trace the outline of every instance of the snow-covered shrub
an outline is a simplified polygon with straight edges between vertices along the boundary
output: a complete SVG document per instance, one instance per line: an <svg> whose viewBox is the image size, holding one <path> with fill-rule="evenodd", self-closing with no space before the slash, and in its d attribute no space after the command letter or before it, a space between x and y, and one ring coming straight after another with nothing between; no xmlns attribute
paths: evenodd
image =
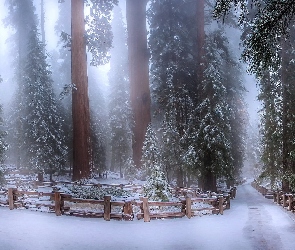
<svg viewBox="0 0 295 250"><path fill-rule="evenodd" d="M156 201L167 201L171 198L171 194L168 182L164 173L160 168L159 166L154 166L151 171L151 175L148 177L147 182L144 186L144 196L151 200Z"/></svg>
<svg viewBox="0 0 295 250"><path fill-rule="evenodd" d="M132 157L129 157L126 162L124 166L124 173L125 179L130 181L131 182L135 179L137 178L137 174L138 172L133 160Z"/></svg>
<svg viewBox="0 0 295 250"><path fill-rule="evenodd" d="M76 198L86 199L90 199L103 200L104 196L110 195L110 196L119 198L120 197L126 197L126 198L131 196L131 193L125 190L118 188L113 187L109 188L103 188L95 186L92 186L88 187L76 185L72 185L67 187L68 191L66 192L72 195Z"/></svg>

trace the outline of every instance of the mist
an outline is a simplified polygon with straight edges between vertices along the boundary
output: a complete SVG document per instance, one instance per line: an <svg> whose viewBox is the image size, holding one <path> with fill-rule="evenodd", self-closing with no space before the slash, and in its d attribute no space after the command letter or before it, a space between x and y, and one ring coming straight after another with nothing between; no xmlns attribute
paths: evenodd
<svg viewBox="0 0 295 250"><path fill-rule="evenodd" d="M145 135L141 134L139 139L135 139L129 136L137 130L132 130L134 125L140 122L126 120L126 126L122 133L126 133L125 137L115 137L114 126L120 126L112 123L115 118L126 112L128 113L123 119L129 119L129 110L135 109L132 102L132 82L130 70L137 65L130 66L130 53L128 57L128 24L126 17L126 1L120 0L119 7L115 6L118 12L113 12L109 20L109 24L113 25L112 30L114 36L111 48L106 53L106 57L100 65L92 66L93 52L87 52L88 91L90 107L91 132L92 142L96 141L92 157L97 160L92 162L95 172L100 175L105 170L120 171L122 176L127 159L134 158L134 142L141 141L138 152L142 153L142 145ZM71 144L72 139L71 110L71 92L73 87L71 77L70 48L65 45L65 41L62 41L61 32L70 33L70 16L69 1L61 4L56 1L44 1L44 15L45 45L47 69L51 72L53 90L57 104L61 110L60 119L67 123L62 126L65 133L63 141L68 149L67 152L62 153L65 161L71 168L73 163L72 158L73 150ZM4 121L8 121L16 101L15 97L18 87L16 76L18 71L14 56L17 50L12 40L13 35L16 31L9 25L5 28L4 19L8 17L7 4L1 2L0 17L1 22L0 29L1 36L0 41L1 48L0 53L1 57L0 74L3 80L1 84L0 101L4 109ZM230 52L233 60L240 64L240 80L245 88L243 96L248 115L245 116L244 126L246 131L249 124L257 124L259 120L258 112L261 108L261 104L257 101L258 91L257 82L254 76L247 73L247 65L239 62L243 48L240 41L241 31L230 26L223 27L219 22L210 19L210 24L205 24L206 36L223 29L228 43ZM166 116L165 103L160 103L160 97L157 89L165 95L167 87L164 82L160 82L154 67L161 67L161 65L157 66L156 57L153 46L155 38L153 34L155 27L148 25L154 25L151 14L145 21L147 28L147 49L149 57L149 81L151 93L151 118L155 130L160 131L162 123ZM41 40L41 0L34 0L35 13L37 17L38 36ZM17 157L15 157L11 145L5 163L15 165ZM184 77L183 84L199 92L193 85L196 80L191 82L188 78ZM118 140L126 141L124 156L118 158L113 155L121 155L122 145L118 144ZM189 55L180 56L177 60L182 61L187 56L189 61L193 57L198 57L197 53L193 52ZM124 110L114 105L115 101L122 97L126 98L120 100L124 105ZM168 67L175 67L167 64L167 68L161 70L172 77L174 73ZM198 73L193 70L186 72L183 67L185 74L195 77ZM11 136L14 132L10 131L7 136L8 144L13 145ZM90 12L89 6L85 6L85 18ZM167 170L171 180L175 177L171 170ZM186 18L189 20L193 14L187 10ZM149 12L153 6L150 2L146 8ZM123 81L122 85L116 85L115 81ZM184 154L188 154L188 148L183 148ZM185 93L183 98L193 98ZM183 124L179 127L180 137ZM178 46L176 41L171 47ZM176 40L178 34L173 36ZM117 123L122 124L122 119ZM61 19L61 13L65 13ZM111 79L114 75L117 79ZM194 148L197 152L197 144ZM116 19L116 24L112 21ZM139 164L140 160L134 164ZM161 133L157 132L160 137Z"/></svg>

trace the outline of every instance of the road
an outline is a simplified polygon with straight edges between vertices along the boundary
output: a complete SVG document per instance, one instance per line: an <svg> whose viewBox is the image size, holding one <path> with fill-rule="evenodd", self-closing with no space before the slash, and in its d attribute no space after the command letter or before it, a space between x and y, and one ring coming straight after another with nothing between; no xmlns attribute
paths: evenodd
<svg viewBox="0 0 295 250"><path fill-rule="evenodd" d="M237 198L231 202L231 210L226 210L223 215L208 215L200 217L160 220L153 220L148 223L136 220L131 222L121 221L113 221L108 222L101 219L93 219L64 216L57 217L53 214L21 210L10 210L6 208L0 207L0 250L42 250L46 249L53 250L91 250L95 249L102 250L131 250L135 249L154 250L251 250L295 250L295 216L262 196L248 184L238 186Z"/></svg>

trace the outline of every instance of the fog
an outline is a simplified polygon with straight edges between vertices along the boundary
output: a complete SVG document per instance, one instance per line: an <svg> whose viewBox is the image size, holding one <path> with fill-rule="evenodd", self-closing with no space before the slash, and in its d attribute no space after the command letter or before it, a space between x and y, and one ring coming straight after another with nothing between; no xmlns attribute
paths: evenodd
<svg viewBox="0 0 295 250"><path fill-rule="evenodd" d="M95 123L99 128L97 132L103 142L103 150L107 156L105 168L109 168L111 161L108 129L109 125L108 117L109 107L108 99L113 90L109 83L110 76L109 72L111 67L109 62L97 67L90 66L90 60L92 56L89 52L87 55L88 63L88 70L90 106L93 110L91 111L94 117ZM69 65L62 65L66 60L61 58L61 53L68 53L69 48L63 48L60 37L56 30L58 20L63 24L67 23L70 15L66 16L59 20L59 6L58 1L52 1L44 0L45 24L45 39L47 58L47 62L52 73L54 84L54 90L57 97L63 92L65 86L70 84L70 70ZM0 74L3 80L0 86L0 101L4 109L5 119L8 117L11 111L13 97L15 92L16 86L15 74L16 70L13 56L15 53L12 48L10 38L14 31L10 28L5 27L3 20L7 17L8 13L7 7L2 0L0 6L0 54L1 58L0 67ZM241 78L246 89L245 100L248 111L250 124L257 124L259 120L258 112L261 107L257 99L258 91L257 83L254 76L247 73L247 65L242 64L242 68L243 74ZM235 28L230 28L226 27L226 32L229 42L230 49L236 61L240 60L241 53L243 49L240 45L240 38L241 32ZM125 30L127 25L126 16L126 5L124 0L119 0L119 6L121 8ZM41 0L33 0L34 4L39 20L41 11ZM62 101L66 109L70 109L70 95L68 94ZM213 20L210 25L205 29L213 31L221 24ZM111 56L116 57L119 52L115 44L115 50L111 50ZM150 36L149 27L147 27L147 35ZM85 14L89 13L88 6L85 10ZM157 105L155 100L152 100L152 104ZM40 20L38 26L40 33ZM152 86L152 80L150 80L150 86ZM151 72L150 70L150 79L152 79ZM159 125L161 121L156 121ZM127 79L126 74L123 78ZM151 109L155 109L154 105Z"/></svg>

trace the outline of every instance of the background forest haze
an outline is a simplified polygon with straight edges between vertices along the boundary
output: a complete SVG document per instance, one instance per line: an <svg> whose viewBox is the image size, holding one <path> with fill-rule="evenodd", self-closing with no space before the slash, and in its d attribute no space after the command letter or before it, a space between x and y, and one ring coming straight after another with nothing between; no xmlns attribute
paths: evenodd
<svg viewBox="0 0 295 250"><path fill-rule="evenodd" d="M264 96L266 91L254 75L247 73L248 65L241 61L244 39L250 31L246 25L239 25L237 13L230 12L224 20L214 19L213 12L216 0L102 0L58 0L0 0L0 75L2 80L0 84L1 123L0 152L4 170L9 166L38 173L40 178L44 174L57 175L68 175L75 181L91 178L99 178L107 171L120 173L121 178L147 180L159 177L171 184L182 186L196 185L205 190L216 190L218 181L225 181L232 186L246 177L256 177L265 172L265 158L267 115ZM275 102L280 103L279 94Z"/></svg>

